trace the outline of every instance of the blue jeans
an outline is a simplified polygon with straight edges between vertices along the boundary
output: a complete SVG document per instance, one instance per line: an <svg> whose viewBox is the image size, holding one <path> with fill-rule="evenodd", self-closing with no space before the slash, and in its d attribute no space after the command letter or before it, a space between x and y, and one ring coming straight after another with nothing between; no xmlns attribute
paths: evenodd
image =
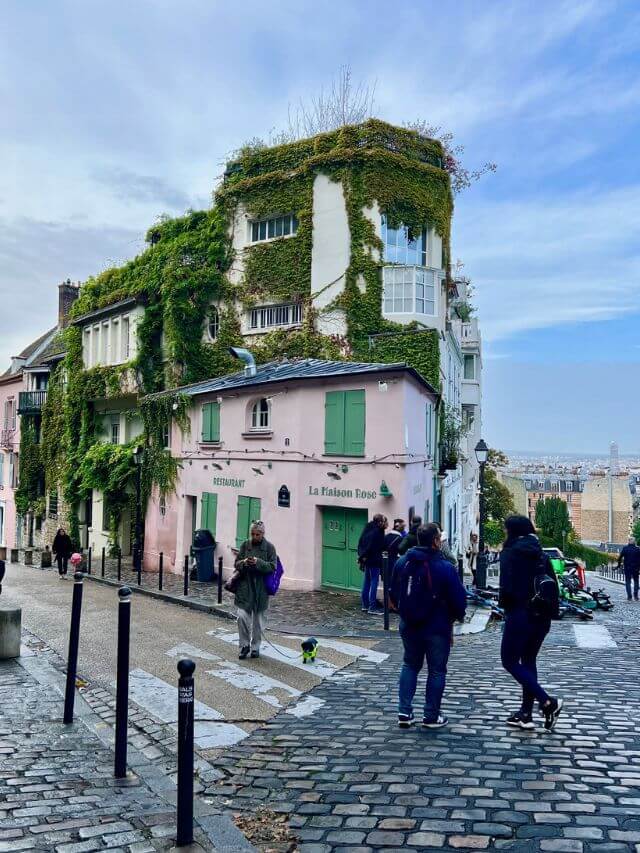
<svg viewBox="0 0 640 853"><path fill-rule="evenodd" d="M550 627L550 621L532 616L524 607L507 613L504 624L501 652L502 665L522 687L522 696L521 713L531 715L535 699L542 705L550 698L538 682L537 669L537 656Z"/></svg>
<svg viewBox="0 0 640 853"><path fill-rule="evenodd" d="M400 632L404 647L404 655L399 684L399 714L412 714L412 704L417 685L417 679L426 658L428 671L425 693L424 716L425 721L433 722L437 720L445 687L447 666L451 645L450 636L429 633L423 628L414 628L401 621Z"/></svg>
<svg viewBox="0 0 640 853"><path fill-rule="evenodd" d="M364 575L361 595L362 607L366 609L375 609L377 601L377 591L380 574L380 568L370 568L368 567L364 569Z"/></svg>

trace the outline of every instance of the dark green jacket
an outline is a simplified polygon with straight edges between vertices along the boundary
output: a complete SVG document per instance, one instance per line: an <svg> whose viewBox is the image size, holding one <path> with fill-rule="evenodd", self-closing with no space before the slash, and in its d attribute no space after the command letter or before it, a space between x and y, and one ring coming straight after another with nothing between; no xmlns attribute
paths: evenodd
<svg viewBox="0 0 640 853"><path fill-rule="evenodd" d="M264 576L274 571L276 566L276 552L274 546L265 539L258 545L253 545L250 539L242 544L235 562L235 568L240 571L241 575L235 598L235 606L243 610L250 612L256 611L261 612L267 609L269 600L264 583ZM257 561L256 567L250 567L244 565L244 560L248 557L255 557Z"/></svg>

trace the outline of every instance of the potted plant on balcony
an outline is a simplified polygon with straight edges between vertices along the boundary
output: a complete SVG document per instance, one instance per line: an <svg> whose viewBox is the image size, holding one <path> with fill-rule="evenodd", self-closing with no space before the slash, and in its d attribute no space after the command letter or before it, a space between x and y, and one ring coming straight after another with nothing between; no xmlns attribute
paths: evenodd
<svg viewBox="0 0 640 853"><path fill-rule="evenodd" d="M457 410L446 403L442 410L440 419L439 466L439 476L445 476L448 471L455 470L460 460L460 447L464 432L464 428L461 417Z"/></svg>

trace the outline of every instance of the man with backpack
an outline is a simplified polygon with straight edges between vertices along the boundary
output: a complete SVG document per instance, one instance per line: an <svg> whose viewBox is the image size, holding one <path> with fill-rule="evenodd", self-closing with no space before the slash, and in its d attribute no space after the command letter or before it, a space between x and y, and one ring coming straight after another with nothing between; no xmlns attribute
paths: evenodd
<svg viewBox="0 0 640 853"><path fill-rule="evenodd" d="M522 687L522 706L506 720L508 726L524 729L533 729L532 711L536 699L544 718L544 728L549 731L554 728L563 706L563 700L549 695L539 683L537 673L537 658L544 640L550 629L551 619L557 617L559 600L556 576L548 556L543 552L531 521L525 516L513 515L505 520L506 539L500 554L500 582L499 603L505 613L501 652L502 666Z"/></svg>
<svg viewBox="0 0 640 853"><path fill-rule="evenodd" d="M637 602L639 598L640 574L640 547L637 546L635 538L630 537L627 545L623 547L620 553L618 561L618 567L624 566L625 583L628 601L632 601L632 580L633 582L633 597Z"/></svg>
<svg viewBox="0 0 640 853"><path fill-rule="evenodd" d="M428 671L422 727L428 729L445 726L448 720L439 712L445 687L447 664L452 643L453 622L464 619L466 604L466 593L455 569L440 553L440 532L438 526L432 523L418 528L416 532L417 544L398 560L394 573L391 590L391 598L400 615L400 632L404 647L404 655L399 684L398 726L407 729L415 723L412 706L417 684L417 679L426 658Z"/></svg>

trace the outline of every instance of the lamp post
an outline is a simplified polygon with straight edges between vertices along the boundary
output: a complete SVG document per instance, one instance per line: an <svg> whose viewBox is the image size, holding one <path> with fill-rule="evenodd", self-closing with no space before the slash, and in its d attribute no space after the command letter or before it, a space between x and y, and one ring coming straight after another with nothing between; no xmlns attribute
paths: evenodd
<svg viewBox="0 0 640 853"><path fill-rule="evenodd" d="M479 466L479 532L478 553L476 569L476 587L482 589L486 588L487 578L487 566L484 537L485 513L484 479L485 469L488 457L489 449L485 441L481 438L475 448L475 453Z"/></svg>
<svg viewBox="0 0 640 853"><path fill-rule="evenodd" d="M144 447L138 444L133 451L133 459L136 470L136 510L135 531L133 557L133 569L138 572L141 568L142 556L142 518L141 495L141 476L142 466L144 459Z"/></svg>

